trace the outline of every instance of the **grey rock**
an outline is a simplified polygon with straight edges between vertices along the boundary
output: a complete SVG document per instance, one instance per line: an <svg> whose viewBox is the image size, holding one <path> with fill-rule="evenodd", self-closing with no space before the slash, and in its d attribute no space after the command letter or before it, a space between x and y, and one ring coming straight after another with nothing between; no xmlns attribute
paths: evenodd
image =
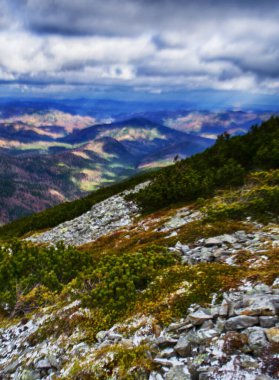
<svg viewBox="0 0 279 380"><path fill-rule="evenodd" d="M120 334L113 333L109 332L106 337L108 339L112 341L120 341L122 339L122 335Z"/></svg>
<svg viewBox="0 0 279 380"><path fill-rule="evenodd" d="M174 347L174 349L180 356L185 357L189 356L191 353L191 344L188 339L188 336L182 335L181 335L177 343Z"/></svg>
<svg viewBox="0 0 279 380"><path fill-rule="evenodd" d="M212 320L208 320L204 322L201 327L202 330L209 330L214 328L214 322L213 324Z"/></svg>
<svg viewBox="0 0 279 380"><path fill-rule="evenodd" d="M188 319L191 320L189 321L195 325L200 325L204 322L213 318L209 310L205 309L200 309L188 315Z"/></svg>
<svg viewBox="0 0 279 380"><path fill-rule="evenodd" d="M204 244L206 248L207 247L212 247L216 246L221 247L222 245L222 241L221 241L217 238L208 238L210 239L206 239Z"/></svg>
<svg viewBox="0 0 279 380"><path fill-rule="evenodd" d="M156 357L157 358L154 358L153 362L162 366L169 367L173 367L173 361L172 361L168 359Z"/></svg>
<svg viewBox="0 0 279 380"><path fill-rule="evenodd" d="M248 341L250 347L255 354L259 354L264 347L266 346L267 342L267 340L264 332L263 329L255 327L256 328L247 329L249 330Z"/></svg>
<svg viewBox="0 0 279 380"><path fill-rule="evenodd" d="M163 358L168 358L166 359L173 357L177 356L176 355L176 353L173 348L169 347L170 348L166 348L160 352L160 356Z"/></svg>
<svg viewBox="0 0 279 380"><path fill-rule="evenodd" d="M40 379L40 374L37 372L35 372L31 370L23 370L23 371L19 377L19 380L36 380Z"/></svg>
<svg viewBox="0 0 279 380"><path fill-rule="evenodd" d="M218 239L222 241L222 242L226 244L226 243L230 244L234 244L235 243L237 239L231 235L225 234L218 237Z"/></svg>
<svg viewBox="0 0 279 380"><path fill-rule="evenodd" d="M108 331L99 331L96 335L96 340L97 338L98 342L102 342L106 337L108 333Z"/></svg>
<svg viewBox="0 0 279 380"><path fill-rule="evenodd" d="M262 315L266 316L271 315L275 315L276 311L276 300L277 302L276 296L270 295L264 294L266 295L259 295L249 296L244 297L242 301L237 304L236 304L234 309L236 314L241 314L253 316L254 315Z"/></svg>
<svg viewBox="0 0 279 380"><path fill-rule="evenodd" d="M173 346L177 344L178 341L179 340L168 337L162 336L156 340L156 344L161 348L163 348Z"/></svg>
<svg viewBox="0 0 279 380"><path fill-rule="evenodd" d="M17 359L15 360L6 366L4 368L4 372L5 374L12 373L13 373L20 364L20 359Z"/></svg>
<svg viewBox="0 0 279 380"><path fill-rule="evenodd" d="M277 322L279 322L279 320L278 316L260 316L259 318L260 326L266 328L274 327Z"/></svg>
<svg viewBox="0 0 279 380"><path fill-rule="evenodd" d="M79 355L88 351L89 349L89 348L88 344L87 344L83 342L80 343L74 347L73 348L71 352L74 356Z"/></svg>
<svg viewBox="0 0 279 380"><path fill-rule="evenodd" d="M163 380L163 378L161 374L160 373L152 372L151 373L149 377L149 380Z"/></svg>
<svg viewBox="0 0 279 380"><path fill-rule="evenodd" d="M224 299L221 304L219 310L219 314L220 316L224 316L224 317L228 316L229 312L230 304L227 300Z"/></svg>
<svg viewBox="0 0 279 380"><path fill-rule="evenodd" d="M24 369L21 374L18 375L18 380L39 380L40 378L40 374L37 372L32 371L27 369Z"/></svg>
<svg viewBox="0 0 279 380"><path fill-rule="evenodd" d="M166 375L165 379L168 380L191 380L191 378L190 374L185 373L183 367L181 366L175 366L177 367L173 367Z"/></svg>
<svg viewBox="0 0 279 380"><path fill-rule="evenodd" d="M49 361L48 359L42 359L41 361L40 359L36 365L36 369L41 370L48 369L52 368L52 366Z"/></svg>
<svg viewBox="0 0 279 380"><path fill-rule="evenodd" d="M225 324L225 329L229 331L231 330L235 330L247 328L255 325L258 324L260 318L251 316L246 316L242 315L244 316L239 316L233 317L227 320Z"/></svg>

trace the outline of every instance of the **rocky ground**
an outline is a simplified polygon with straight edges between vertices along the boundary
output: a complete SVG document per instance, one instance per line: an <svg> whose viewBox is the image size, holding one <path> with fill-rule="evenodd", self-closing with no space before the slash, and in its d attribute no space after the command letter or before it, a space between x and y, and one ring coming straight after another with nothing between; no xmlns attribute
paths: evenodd
<svg viewBox="0 0 279 380"><path fill-rule="evenodd" d="M26 240L38 243L55 243L62 241L66 244L79 246L95 240L102 236L131 224L135 216L138 215L139 210L135 204L126 200L125 196L131 193L136 192L148 185L148 181L137 186L131 190L127 190L122 193L111 197L93 206L91 210L72 220L65 222L50 230L43 233L32 236Z"/></svg>
<svg viewBox="0 0 279 380"><path fill-rule="evenodd" d="M130 379L163 380L265 380L279 379L279 276L271 285L243 278L240 285L222 294L212 294L212 303L205 306L193 303L182 318L165 326L159 325L153 315L137 314L113 326L108 331L99 331L96 336L96 343L84 342L82 330L77 322L76 327L69 335L62 331L57 337L58 321L62 319L68 322L92 318L91 311L82 307L78 300L60 308L51 307L40 310L30 317L19 320L0 329L0 380L35 380L80 379L75 373L83 374L85 379L119 379L120 369L116 366L112 369L111 363L115 361L117 353L123 350L143 350L145 359L149 364L149 369L142 365L142 370L135 366L130 369ZM174 252L179 258L181 265L192 266L201 263L225 263L232 266L239 265L239 252L246 252L246 258L251 268L261 268L261 264L269 260L268 251L279 246L279 225L273 224L264 226L248 218L244 223L250 227L250 232L241 230L208 238L199 238L192 243L184 244L180 242L179 228L202 218L201 212L183 206L170 215L135 219L138 213L137 207L124 199L126 192L95 205L88 213L42 234L28 238L34 242L53 243L61 239L67 244L81 245L96 240L102 236L120 229L127 233L132 229L147 231L151 230L161 234L163 239L176 242L168 247L170 253ZM46 326L55 326L56 332L49 330L48 334L42 334ZM175 292L187 292L187 283Z"/></svg>
<svg viewBox="0 0 279 380"><path fill-rule="evenodd" d="M260 283L255 285L245 282L237 289L224 293L221 300L217 301L214 297L211 305L207 309L195 304L191 306L184 318L162 329L157 326L151 317L136 315L132 320L113 326L109 331L100 331L97 335L98 342L92 345L82 342L78 329L69 337L61 335L58 339L50 337L35 345L32 344L32 337L42 326L60 315L69 319L90 313L88 309L82 309L77 301L54 313L49 308L29 320L24 320L6 329L1 329L0 366L3 380L15 379L19 380L54 379L58 376L66 380L70 375L77 358L85 366L93 361L96 374L100 368L106 368L106 363L113 353L114 345L132 348L145 344L147 352L156 368L149 374L143 373L141 379L158 380L164 379L171 380L209 379L238 380L265 380L278 378L279 357L278 353L279 337L279 278L270 286ZM221 260L234 266L234 253L244 248L254 252L260 252L259 260L266 260L264 247L268 245L276 246L278 242L278 228L272 227L267 232L261 230L258 224L257 232L249 234L242 231L207 239L199 239L192 248L179 242L169 250L179 252L183 264L193 265L200 261ZM105 348L107 353L97 360L98 353ZM251 265L257 266L257 262L252 260ZM117 380L117 373L114 377L106 377Z"/></svg>

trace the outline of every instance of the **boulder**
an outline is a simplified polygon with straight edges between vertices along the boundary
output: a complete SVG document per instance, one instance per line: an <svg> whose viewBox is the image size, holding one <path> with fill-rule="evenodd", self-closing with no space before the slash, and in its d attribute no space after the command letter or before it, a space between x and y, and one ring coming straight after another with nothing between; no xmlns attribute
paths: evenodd
<svg viewBox="0 0 279 380"><path fill-rule="evenodd" d="M255 325L258 324L259 320L259 318L258 317L242 315L240 316L232 317L226 321L225 326L226 330L231 331L229 330L233 330L244 329Z"/></svg>

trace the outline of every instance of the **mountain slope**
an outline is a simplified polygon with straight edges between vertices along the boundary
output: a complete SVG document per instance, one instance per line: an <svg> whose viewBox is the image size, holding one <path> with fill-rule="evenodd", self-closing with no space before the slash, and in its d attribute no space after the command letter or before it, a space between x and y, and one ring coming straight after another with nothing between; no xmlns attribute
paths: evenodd
<svg viewBox="0 0 279 380"><path fill-rule="evenodd" d="M2 242L0 246L0 307L2 318L0 325L0 371L4 380L17 376L24 379L39 380L56 377L62 380L133 379L193 380L204 377L209 380L278 379L278 363L279 277L278 268L278 210L270 202L274 193L278 202L279 170L247 171L245 185L218 190L217 194L207 199L178 204L152 214L140 215L138 206L127 199L127 190L139 182L140 186L132 190L135 194L148 188L146 176L98 192L99 196L80 216L41 234L34 234L29 240L50 245L32 245L23 241ZM51 246L60 240L80 247ZM77 202L63 206L66 212L73 209ZM250 157L249 167L253 167L254 157ZM252 131L252 137L257 140L257 131ZM158 172L155 177L169 170L165 169ZM37 216L41 221L46 212ZM190 160L200 160L199 155Z"/></svg>

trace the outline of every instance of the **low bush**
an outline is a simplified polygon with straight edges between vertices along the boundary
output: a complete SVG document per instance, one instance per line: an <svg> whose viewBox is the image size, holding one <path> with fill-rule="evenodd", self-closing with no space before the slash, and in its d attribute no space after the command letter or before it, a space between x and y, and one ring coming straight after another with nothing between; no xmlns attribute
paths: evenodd
<svg viewBox="0 0 279 380"><path fill-rule="evenodd" d="M80 252L71 247L65 247L62 243L52 247L44 247L32 246L26 243L15 240L9 244L5 244L0 247L0 309L11 312L18 302L21 303L24 296L26 301L32 298L37 294L38 298L37 301L40 305L41 289L47 289L54 292L62 289L63 285L67 283L77 276L80 271L84 270L93 264L90 254L84 252ZM31 292L28 297L26 295Z"/></svg>

